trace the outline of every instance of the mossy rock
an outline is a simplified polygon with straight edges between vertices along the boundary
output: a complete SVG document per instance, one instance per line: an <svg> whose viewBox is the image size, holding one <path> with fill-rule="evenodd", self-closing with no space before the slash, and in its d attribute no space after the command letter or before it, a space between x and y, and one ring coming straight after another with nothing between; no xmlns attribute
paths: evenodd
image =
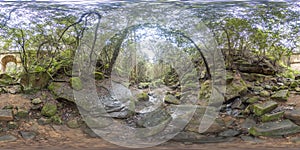
<svg viewBox="0 0 300 150"><path fill-rule="evenodd" d="M74 90L78 90L76 91L81 90L83 89L83 88L81 79L78 77L73 77L71 78L70 79L71 86Z"/></svg>
<svg viewBox="0 0 300 150"><path fill-rule="evenodd" d="M273 110L276 108L277 108L278 105L279 104L273 101L268 101L260 104L254 104L252 108L254 110L252 110L255 115L260 116L272 111Z"/></svg>
<svg viewBox="0 0 300 150"><path fill-rule="evenodd" d="M138 101L148 101L149 99L149 97L147 93L143 92L136 95Z"/></svg>
<svg viewBox="0 0 300 150"><path fill-rule="evenodd" d="M298 82L294 81L290 84L291 89L292 88L294 88L298 87Z"/></svg>
<svg viewBox="0 0 300 150"><path fill-rule="evenodd" d="M0 74L0 85L3 86L7 86L11 84L14 84L15 82L13 78L7 74Z"/></svg>
<svg viewBox="0 0 300 150"><path fill-rule="evenodd" d="M269 97L271 95L270 92L269 92L265 90L264 90L260 92L260 96L263 97Z"/></svg>
<svg viewBox="0 0 300 150"><path fill-rule="evenodd" d="M166 103L178 105L180 104L180 100L179 100L174 96L169 94L165 96L164 100Z"/></svg>
<svg viewBox="0 0 300 150"><path fill-rule="evenodd" d="M48 88L55 97L57 99L62 99L66 100L70 102L75 102L73 94L73 90L70 85L69 83L65 82L52 82L48 87Z"/></svg>
<svg viewBox="0 0 300 150"><path fill-rule="evenodd" d="M73 120L70 120L66 123L69 128L75 129L80 127L81 126L80 122L76 119L71 119Z"/></svg>
<svg viewBox="0 0 300 150"><path fill-rule="evenodd" d="M285 112L276 112L278 113L269 114L265 114L261 117L261 121L264 122L266 122L271 121L278 120L283 117L284 113Z"/></svg>
<svg viewBox="0 0 300 150"><path fill-rule="evenodd" d="M47 117L51 117L55 115L57 111L57 105L56 104L46 103L43 107L41 113L42 115Z"/></svg>
<svg viewBox="0 0 300 150"><path fill-rule="evenodd" d="M23 109L19 109L16 114L15 116L18 118L27 118L29 113L28 111Z"/></svg>
<svg viewBox="0 0 300 150"><path fill-rule="evenodd" d="M258 97L252 97L246 100L246 102L250 104L253 104L259 101L261 99Z"/></svg>
<svg viewBox="0 0 300 150"><path fill-rule="evenodd" d="M287 100L289 96L289 91L287 90L281 90L275 93L275 94L271 96L272 99L280 101L287 101Z"/></svg>
<svg viewBox="0 0 300 150"><path fill-rule="evenodd" d="M138 88L140 89L144 89L149 88L150 83L146 82L141 82L140 84L139 82Z"/></svg>
<svg viewBox="0 0 300 150"><path fill-rule="evenodd" d="M53 123L58 125L62 124L62 121L60 116L56 115L55 115L50 118Z"/></svg>
<svg viewBox="0 0 300 150"><path fill-rule="evenodd" d="M38 90L45 88L48 84L50 79L51 79L50 75L46 72L31 72L29 73L24 73L20 75L20 83L23 89L23 91L28 92L30 92Z"/></svg>

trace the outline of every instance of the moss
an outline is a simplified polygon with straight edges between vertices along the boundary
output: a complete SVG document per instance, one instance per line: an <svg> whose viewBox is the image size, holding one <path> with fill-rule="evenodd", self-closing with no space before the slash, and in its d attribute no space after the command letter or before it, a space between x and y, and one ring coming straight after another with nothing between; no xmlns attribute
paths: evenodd
<svg viewBox="0 0 300 150"><path fill-rule="evenodd" d="M147 93L143 92L136 95L138 101L148 101L149 99L149 97Z"/></svg>
<svg viewBox="0 0 300 150"><path fill-rule="evenodd" d="M59 124L58 125L62 124L61 116L60 118L58 115L55 115L51 117L51 121L55 124Z"/></svg>
<svg viewBox="0 0 300 150"><path fill-rule="evenodd" d="M57 111L57 105L56 104L46 103L43 107L41 113L43 115L47 117L51 117L55 115Z"/></svg>
<svg viewBox="0 0 300 150"><path fill-rule="evenodd" d="M83 86L82 85L81 79L78 77L73 77L71 78L70 79L71 87L76 90L82 90Z"/></svg>
<svg viewBox="0 0 300 150"><path fill-rule="evenodd" d="M272 121L277 120L283 117L284 113L285 112L276 112L278 113L270 114L266 114L261 117L261 121L264 122Z"/></svg>

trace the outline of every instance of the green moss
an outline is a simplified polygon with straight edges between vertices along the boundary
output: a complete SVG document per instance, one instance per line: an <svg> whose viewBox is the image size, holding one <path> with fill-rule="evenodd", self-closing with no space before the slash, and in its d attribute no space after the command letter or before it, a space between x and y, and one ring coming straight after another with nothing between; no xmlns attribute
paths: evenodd
<svg viewBox="0 0 300 150"><path fill-rule="evenodd" d="M82 85L81 79L78 77L73 77L71 78L70 79L71 87L76 90L82 90L83 86Z"/></svg>
<svg viewBox="0 0 300 150"><path fill-rule="evenodd" d="M136 95L138 101L145 101L149 100L149 97L147 93L143 92Z"/></svg>
<svg viewBox="0 0 300 150"><path fill-rule="evenodd" d="M276 112L278 113L270 114L266 114L261 117L261 121L264 122L272 121L277 120L283 117L284 113L285 112Z"/></svg>
<svg viewBox="0 0 300 150"><path fill-rule="evenodd" d="M62 124L61 116L60 118L58 115L55 115L51 117L51 121L55 124L59 124L58 125Z"/></svg>
<svg viewBox="0 0 300 150"><path fill-rule="evenodd" d="M255 115L260 116L272 111L273 110L276 108L277 108L278 105L279 104L273 101L268 101L266 102L265 102L261 104L254 104L253 107L253 112Z"/></svg>
<svg viewBox="0 0 300 150"><path fill-rule="evenodd" d="M57 105L56 104L46 103L43 107L41 113L43 115L47 117L51 117L55 115L57 111Z"/></svg>

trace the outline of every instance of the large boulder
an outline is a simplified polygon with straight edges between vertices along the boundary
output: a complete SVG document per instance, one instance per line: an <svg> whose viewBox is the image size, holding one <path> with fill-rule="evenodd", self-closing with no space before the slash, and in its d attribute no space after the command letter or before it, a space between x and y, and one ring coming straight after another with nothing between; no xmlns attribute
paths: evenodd
<svg viewBox="0 0 300 150"><path fill-rule="evenodd" d="M234 99L238 97L240 97L246 94L248 90L248 86L247 85L243 80L244 79L239 78L235 78L230 82L228 83L227 81L225 97L225 101L228 101ZM212 81L208 80L201 84L201 86L199 94L199 98L202 103L203 101L204 100L209 100L211 93L211 82Z"/></svg>
<svg viewBox="0 0 300 150"><path fill-rule="evenodd" d="M287 90L281 90L275 93L275 94L271 96L272 99L280 101L287 101L287 100L289 96L289 91Z"/></svg>
<svg viewBox="0 0 300 150"><path fill-rule="evenodd" d="M70 102L76 102L74 101L73 90L68 82L52 82L48 87L48 88L56 98L57 99L63 99Z"/></svg>
<svg viewBox="0 0 300 150"><path fill-rule="evenodd" d="M47 72L31 72L29 73L25 73L21 74L20 79L20 83L23 88L24 91L28 91L37 90L41 89L47 86L49 81L51 77L50 76Z"/></svg>

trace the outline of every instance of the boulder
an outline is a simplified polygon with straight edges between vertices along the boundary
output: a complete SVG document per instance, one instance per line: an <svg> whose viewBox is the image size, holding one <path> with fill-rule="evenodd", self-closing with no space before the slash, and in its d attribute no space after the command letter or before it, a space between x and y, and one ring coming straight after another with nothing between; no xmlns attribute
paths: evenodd
<svg viewBox="0 0 300 150"><path fill-rule="evenodd" d="M289 96L289 91L287 90L281 90L279 91L278 91L270 97L272 98L272 99L280 101L287 101L287 100Z"/></svg>
<svg viewBox="0 0 300 150"><path fill-rule="evenodd" d="M262 91L261 90L259 95L262 97L269 97L271 95L270 92L269 92L265 90Z"/></svg>
<svg viewBox="0 0 300 150"><path fill-rule="evenodd" d="M20 79L20 83L23 88L23 90L27 92L27 91L38 90L43 88L47 86L50 79L51 79L50 75L46 72L31 72L29 73L25 73L21 74Z"/></svg>
<svg viewBox="0 0 300 150"><path fill-rule="evenodd" d="M271 122L263 123L257 126L253 127L249 129L249 133L254 136L268 136L273 137L280 136L284 136L292 134L299 133L300 131L300 126L299 126L295 124L289 120L282 120L284 121L276 122Z"/></svg>
<svg viewBox="0 0 300 150"><path fill-rule="evenodd" d="M57 99L63 99L70 102L75 102L73 94L73 90L70 85L69 83L65 82L52 82L48 87L48 88L55 97Z"/></svg>
<svg viewBox="0 0 300 150"><path fill-rule="evenodd" d="M138 101L148 101L149 99L149 97L147 93L143 92L140 93L136 95Z"/></svg>
<svg viewBox="0 0 300 150"><path fill-rule="evenodd" d="M0 74L0 86L8 86L8 85L16 83L12 77L6 74Z"/></svg>
<svg viewBox="0 0 300 150"><path fill-rule="evenodd" d="M141 113L140 118L137 122L137 125L143 127L153 127L158 125L162 123L167 120L171 119L171 116L166 110L162 109L158 109L156 110L148 113L142 114Z"/></svg>

